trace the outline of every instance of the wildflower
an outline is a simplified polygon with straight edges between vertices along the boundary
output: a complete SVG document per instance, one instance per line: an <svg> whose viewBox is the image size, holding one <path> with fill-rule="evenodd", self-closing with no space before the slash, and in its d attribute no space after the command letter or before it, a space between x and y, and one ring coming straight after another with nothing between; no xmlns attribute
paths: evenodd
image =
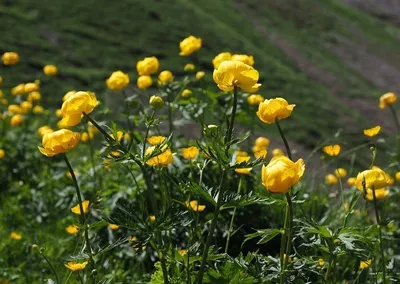
<svg viewBox="0 0 400 284"><path fill-rule="evenodd" d="M187 250L186 249L182 249L177 252L182 256L183 256L187 254Z"/></svg>
<svg viewBox="0 0 400 284"><path fill-rule="evenodd" d="M43 126L38 129L38 133L42 138L45 134L49 133L54 132L54 130L48 126L46 125L47 126Z"/></svg>
<svg viewBox="0 0 400 284"><path fill-rule="evenodd" d="M149 158L146 162L146 164L147 164L154 167L155 166L159 166L163 167L167 166L173 162L173 155L171 151L168 147L168 145L163 145L165 146L161 149L161 153L153 157ZM154 151L156 147L157 146L152 146L148 148L147 148L145 152L145 156L150 156Z"/></svg>
<svg viewBox="0 0 400 284"><path fill-rule="evenodd" d="M69 91L63 96L62 101L64 102L70 97L76 93L78 91L72 90L70 91Z"/></svg>
<svg viewBox="0 0 400 284"><path fill-rule="evenodd" d="M375 189L375 196L377 200L383 199L386 198L390 191L384 188L380 188L382 189ZM368 188L365 196L368 200L373 201L374 199L373 194L373 190Z"/></svg>
<svg viewBox="0 0 400 284"><path fill-rule="evenodd" d="M264 97L258 94L253 94L251 95L247 98L247 100L249 105L257 105L257 106L264 101Z"/></svg>
<svg viewBox="0 0 400 284"><path fill-rule="evenodd" d="M338 178L334 175L333 174L329 174L325 176L325 183L329 185L333 185L337 183L338 182Z"/></svg>
<svg viewBox="0 0 400 284"><path fill-rule="evenodd" d="M186 64L184 67L184 71L188 72L193 71L194 71L196 67L195 66L194 64L190 63Z"/></svg>
<svg viewBox="0 0 400 284"><path fill-rule="evenodd" d="M199 201L193 200L189 202L185 201L187 202L185 202L186 206L191 208L193 211L200 212L205 211L203 210L207 207L204 205L199 205L198 202Z"/></svg>
<svg viewBox="0 0 400 284"><path fill-rule="evenodd" d="M360 269L364 269L369 267L371 265L372 261L373 260L367 260L365 261L361 261L360 264Z"/></svg>
<svg viewBox="0 0 400 284"><path fill-rule="evenodd" d="M163 70L165 71L160 72L158 76L158 83L159 85L163 85L168 83L173 80L173 76L172 72L168 70Z"/></svg>
<svg viewBox="0 0 400 284"><path fill-rule="evenodd" d="M0 86L3 82L3 79L0 75ZM2 93L2 92L1 91L1 93ZM1 97L1 96L0 95L0 97Z"/></svg>
<svg viewBox="0 0 400 284"><path fill-rule="evenodd" d="M6 152L4 151L6 150L0 149L0 159L3 159L5 155Z"/></svg>
<svg viewBox="0 0 400 284"><path fill-rule="evenodd" d="M130 82L130 80L129 75L119 70L112 73L110 77L106 80L106 84L109 89L117 91L124 89Z"/></svg>
<svg viewBox="0 0 400 284"><path fill-rule="evenodd" d="M10 237L11 239L16 240L20 240L22 239L22 235L16 232L11 232Z"/></svg>
<svg viewBox="0 0 400 284"><path fill-rule="evenodd" d="M355 177L351 177L347 180L347 184L351 187L355 185L356 179Z"/></svg>
<svg viewBox="0 0 400 284"><path fill-rule="evenodd" d="M214 57L214 59L212 61L214 68L217 69L220 64L224 61L231 60L232 54L228 52L223 52Z"/></svg>
<svg viewBox="0 0 400 284"><path fill-rule="evenodd" d="M239 150L235 152L236 157L238 160L238 157L244 157L250 159L249 154L245 151L239 151Z"/></svg>
<svg viewBox="0 0 400 284"><path fill-rule="evenodd" d="M332 156L338 156L340 153L341 149L340 145L336 144L334 145L329 145L324 147L323 150L327 155Z"/></svg>
<svg viewBox="0 0 400 284"><path fill-rule="evenodd" d="M41 106L37 105L33 107L33 110L32 110L34 114L40 114L44 112L44 108Z"/></svg>
<svg viewBox="0 0 400 284"><path fill-rule="evenodd" d="M277 98L273 99L268 99L263 102L259 104L257 115L262 122L270 124L273 123L278 119L282 119L286 118L290 116L295 106L294 104L289 105L288 103L285 99L281 98Z"/></svg>
<svg viewBox="0 0 400 284"><path fill-rule="evenodd" d="M88 262L89 261L86 261L82 263L78 263L74 261L72 261L65 264L65 267L72 271L72 272L81 271L87 266Z"/></svg>
<svg viewBox="0 0 400 284"><path fill-rule="evenodd" d="M32 103L31 103L27 101L24 101L20 103L20 106L23 112L24 113L28 113L32 108Z"/></svg>
<svg viewBox="0 0 400 284"><path fill-rule="evenodd" d="M150 75L154 74L158 71L159 67L159 62L157 58L153 56L151 57L147 57L142 60L140 60L138 61L136 66L139 76L146 75Z"/></svg>
<svg viewBox="0 0 400 284"><path fill-rule="evenodd" d="M189 99L192 95L192 91L188 89L184 89L181 94L181 97L185 99Z"/></svg>
<svg viewBox="0 0 400 284"><path fill-rule="evenodd" d="M67 171L69 172L66 172L66 177L70 178L71 179L72 179L72 175L71 172ZM79 172L74 170L73 172L75 176L78 176Z"/></svg>
<svg viewBox="0 0 400 284"><path fill-rule="evenodd" d="M11 126L14 126L12 127L18 126L22 124L24 119L23 118L20 114L17 114L13 116L12 117L10 121Z"/></svg>
<svg viewBox="0 0 400 284"><path fill-rule="evenodd" d="M38 91L34 91L34 92L29 93L27 101L28 100L30 102L39 101L41 99L41 95Z"/></svg>
<svg viewBox="0 0 400 284"><path fill-rule="evenodd" d="M70 234L73 235L78 233L79 231L79 227L75 225L70 225L65 228L65 229L69 235Z"/></svg>
<svg viewBox="0 0 400 284"><path fill-rule="evenodd" d="M44 134L42 141L43 147L38 147L40 152L47 157L51 157L58 154L67 152L73 149L77 146L80 137L79 133L75 133L67 129L62 129L57 131Z"/></svg>
<svg viewBox="0 0 400 284"><path fill-rule="evenodd" d="M151 86L153 82L151 77L147 75L141 75L143 76L139 76L139 78L137 80L137 84L138 88L142 89L146 89L150 87Z"/></svg>
<svg viewBox="0 0 400 284"><path fill-rule="evenodd" d="M166 138L165 136L152 136L147 138L148 143L150 143L152 145L158 145L164 142Z"/></svg>
<svg viewBox="0 0 400 284"><path fill-rule="evenodd" d="M397 102L397 98L396 94L392 93L387 93L383 95L380 98L379 104L379 108L384 109L384 108Z"/></svg>
<svg viewBox="0 0 400 284"><path fill-rule="evenodd" d="M11 90L12 95L17 96L17 95L21 95L25 93L25 84L20 84L16 86Z"/></svg>
<svg viewBox="0 0 400 284"><path fill-rule="evenodd" d="M259 78L259 73L254 68L239 61L233 61L223 61L213 73L213 78L219 88L224 91L232 91L236 87L240 87L243 91L251 93L256 92L261 85L257 82Z"/></svg>
<svg viewBox="0 0 400 284"><path fill-rule="evenodd" d="M289 188L293 186L298 183L303 176L305 169L305 165L303 159L299 159L298 161L294 162L285 156L274 156L271 160L267 166L263 165L262 170L262 183L268 191L275 193L285 193L289 191Z"/></svg>
<svg viewBox="0 0 400 284"><path fill-rule="evenodd" d="M372 137L378 135L381 129L381 127L380 126L376 126L368 129L363 130L364 135L369 136L367 137Z"/></svg>
<svg viewBox="0 0 400 284"><path fill-rule="evenodd" d="M265 149L262 149L260 150L254 147L253 148L253 152L254 156L258 159L259 158L265 159L268 153L269 152ZM255 150L257 151L254 151Z"/></svg>
<svg viewBox="0 0 400 284"><path fill-rule="evenodd" d="M164 106L164 102L162 98L163 97L153 95L153 96L150 97L149 104L156 109L161 108Z"/></svg>
<svg viewBox="0 0 400 284"><path fill-rule="evenodd" d="M254 144L256 147L261 148L267 148L269 146L270 142L270 140L268 138L264 137L259 137L255 140Z"/></svg>
<svg viewBox="0 0 400 284"><path fill-rule="evenodd" d="M202 42L200 38L197 38L193 36L190 36L181 41L179 46L181 51L179 54L179 55L184 56L188 56L201 48L202 44Z"/></svg>
<svg viewBox="0 0 400 284"><path fill-rule="evenodd" d="M187 159L192 160L196 158L199 152L199 149L197 147L193 146L188 148L183 148L181 149L184 159Z"/></svg>
<svg viewBox="0 0 400 284"><path fill-rule="evenodd" d="M156 217L154 215L150 215L152 216L149 216L150 222L154 223L156 221Z"/></svg>
<svg viewBox="0 0 400 284"><path fill-rule="evenodd" d="M272 153L273 157L277 156L281 156L285 154L284 153L281 149L277 148L276 148L272 150Z"/></svg>
<svg viewBox="0 0 400 284"><path fill-rule="evenodd" d="M239 168L235 169L235 172L239 174L243 174L250 175L250 173L252 169L251 167L247 168Z"/></svg>
<svg viewBox="0 0 400 284"><path fill-rule="evenodd" d="M323 265L324 267L325 262L321 257L318 261L318 265L322 267Z"/></svg>
<svg viewBox="0 0 400 284"><path fill-rule="evenodd" d="M58 117L62 117L62 113L61 109L57 109L55 112L55 115Z"/></svg>
<svg viewBox="0 0 400 284"><path fill-rule="evenodd" d="M45 67L44 65L43 71L45 75L50 76L55 76L57 74L58 70L56 66L54 65L46 65Z"/></svg>
<svg viewBox="0 0 400 284"><path fill-rule="evenodd" d="M251 56L243 54L233 54L230 60L239 61L251 66L255 65L254 64L254 60L253 56Z"/></svg>
<svg viewBox="0 0 400 284"><path fill-rule="evenodd" d="M21 106L13 104L10 104L7 109L7 113L8 112L11 114L22 114L23 112L23 108L22 110Z"/></svg>
<svg viewBox="0 0 400 284"><path fill-rule="evenodd" d="M14 52L5 52L2 56L2 61L4 65L16 65L19 61L19 57L18 53Z"/></svg>
<svg viewBox="0 0 400 284"><path fill-rule="evenodd" d="M84 142L84 143L89 141L90 139L89 133L85 132L83 132L80 136L81 141Z"/></svg>
<svg viewBox="0 0 400 284"><path fill-rule="evenodd" d="M387 184L387 178L386 174L383 170L379 169L369 169L371 170L366 170L362 172L358 173L356 180L355 185L359 190L363 190L364 188L364 182L365 184L365 188L368 189L374 189L372 188L378 189L383 188L388 185Z"/></svg>
<svg viewBox="0 0 400 284"><path fill-rule="evenodd" d="M124 140L129 141L131 140L131 135L129 133L125 133L124 136Z"/></svg>
<svg viewBox="0 0 400 284"><path fill-rule="evenodd" d="M62 105L62 117L63 115L62 123L67 127L75 126L80 123L82 114L85 113L87 114L91 113L98 103L97 99L94 93L88 92L79 91L67 98Z"/></svg>
<svg viewBox="0 0 400 284"><path fill-rule="evenodd" d="M117 138L115 138L113 134L111 134L109 135L117 141L120 142L123 137L123 135L124 135L122 131L117 131Z"/></svg>
<svg viewBox="0 0 400 284"><path fill-rule="evenodd" d="M114 230L118 230L119 228L120 227L116 224L109 224L110 229Z"/></svg>
<svg viewBox="0 0 400 284"><path fill-rule="evenodd" d="M38 84L34 82L29 82L31 83L26 83L24 86L24 93L29 93L39 91L39 84Z"/></svg>
<svg viewBox="0 0 400 284"><path fill-rule="evenodd" d="M397 181L400 181L400 171L398 171L397 173L396 171L395 177Z"/></svg>
<svg viewBox="0 0 400 284"><path fill-rule="evenodd" d="M87 200L86 200L82 202L83 214L87 213L89 206L90 202ZM81 212L79 204L77 204L77 205L71 208L71 212L78 215L81 215Z"/></svg>
<svg viewBox="0 0 400 284"><path fill-rule="evenodd" d="M339 177L343 178L347 176L347 171L343 168L339 168L335 170L335 174L338 178Z"/></svg>
<svg viewBox="0 0 400 284"><path fill-rule="evenodd" d="M203 71L198 71L195 76L196 79L199 80L203 79L205 75L205 72Z"/></svg>

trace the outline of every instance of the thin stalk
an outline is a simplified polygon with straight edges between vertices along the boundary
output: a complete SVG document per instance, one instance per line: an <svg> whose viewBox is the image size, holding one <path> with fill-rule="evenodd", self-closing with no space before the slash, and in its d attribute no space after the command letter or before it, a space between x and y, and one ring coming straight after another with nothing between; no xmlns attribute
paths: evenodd
<svg viewBox="0 0 400 284"><path fill-rule="evenodd" d="M172 108L172 104L170 96L170 95L169 91L167 94L168 106L168 115L169 129L169 133L172 133L174 129L173 128Z"/></svg>
<svg viewBox="0 0 400 284"><path fill-rule="evenodd" d="M229 143L230 142L232 138L233 131L235 120L237 108L238 98L238 92L237 88L234 88L233 93L233 99L231 116L227 130L227 132L225 138L225 144ZM226 152L228 152L230 147L230 143L226 147Z"/></svg>
<svg viewBox="0 0 400 284"><path fill-rule="evenodd" d="M344 214L346 214L345 202L344 195L344 190L343 186L342 177L340 176L338 168L336 168L336 173L338 177L339 182L339 186L341 197L341 202L344 210Z"/></svg>
<svg viewBox="0 0 400 284"><path fill-rule="evenodd" d="M58 283L60 283L58 275L54 267L47 257L46 256L41 250L42 249L38 249L39 253L44 259L48 264L50 267L52 271L55 276L57 284Z"/></svg>
<svg viewBox="0 0 400 284"><path fill-rule="evenodd" d="M225 249L225 254L227 254L229 246L230 239L232 232L234 220L237 208L235 205L231 219L229 228L227 238ZM237 194L239 195L241 191L242 184L243 178L244 177L240 176L239 184L238 185Z"/></svg>
<svg viewBox="0 0 400 284"><path fill-rule="evenodd" d="M335 260L335 256L331 256L331 258L330 262L328 266L328 268L325 274L324 281L325 279L325 283L329 283L330 278L330 274L332 270L332 269L334 266Z"/></svg>
<svg viewBox="0 0 400 284"><path fill-rule="evenodd" d="M88 140L89 147L89 151L92 168L93 174L94 179L99 182L100 187L101 189L102 185L101 175L98 180L97 178L95 166L94 157L94 153L93 146L91 138L89 134L89 128L87 122L86 124L86 132L88 133L89 137L89 142Z"/></svg>
<svg viewBox="0 0 400 284"><path fill-rule="evenodd" d="M167 267L166 266L165 258L164 257L162 253L160 256L160 260L163 273L164 281L165 284L168 284L169 283Z"/></svg>
<svg viewBox="0 0 400 284"><path fill-rule="evenodd" d="M281 284L283 284L282 279L284 279L284 276L287 265L288 264L292 246L292 241L293 221L293 206L290 194L289 192L285 194L287 202L288 214L288 225L285 229L285 232L287 232L287 240L285 254L284 263L283 268L281 272L281 280L280 278Z"/></svg>
<svg viewBox="0 0 400 284"><path fill-rule="evenodd" d="M284 263L285 245L286 243L287 231L286 229L288 225L289 220L289 212L288 205L286 205L285 213L284 226L283 232L281 237L280 256L281 273L280 276L280 283L283 283L284 279L284 275L283 271Z"/></svg>
<svg viewBox="0 0 400 284"><path fill-rule="evenodd" d="M276 124L281 137L284 143L288 157L291 161L292 159L292 157L290 148L287 140L282 130L278 119L276 119L275 122Z"/></svg>
<svg viewBox="0 0 400 284"><path fill-rule="evenodd" d="M151 125L148 125L146 129L146 131L143 143L142 157L143 161L145 156L146 146L147 140L150 128ZM154 109L151 115L150 120L151 121L153 120L156 112L156 109Z"/></svg>
<svg viewBox="0 0 400 284"><path fill-rule="evenodd" d="M129 130L133 132L134 126L132 121L131 123L130 117L130 113L129 109L128 98L125 90L126 89L122 90L123 96L124 94L125 109L127 120L127 125Z"/></svg>
<svg viewBox="0 0 400 284"><path fill-rule="evenodd" d="M384 251L383 243L382 238L382 232L380 224L381 224L380 219L379 211L378 210L377 201L376 197L375 188L373 187L372 189L375 213L377 224L379 236L379 240L380 248L381 258L383 269L382 271L383 275L383 283L385 284L386 282L386 267Z"/></svg>
<svg viewBox="0 0 400 284"><path fill-rule="evenodd" d="M397 115L395 108L394 109L393 105L389 105L389 108L391 112L394 119L397 131L398 136L400 133L400 123L398 118Z"/></svg>

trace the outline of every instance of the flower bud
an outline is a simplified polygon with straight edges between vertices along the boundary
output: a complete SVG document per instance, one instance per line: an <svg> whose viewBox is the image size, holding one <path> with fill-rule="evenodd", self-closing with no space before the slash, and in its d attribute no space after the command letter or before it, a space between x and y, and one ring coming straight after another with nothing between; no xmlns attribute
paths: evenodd
<svg viewBox="0 0 400 284"><path fill-rule="evenodd" d="M150 105L157 109L158 108L162 108L164 106L164 102L162 98L159 96L157 96L153 95L152 97L151 95L150 102L149 100Z"/></svg>

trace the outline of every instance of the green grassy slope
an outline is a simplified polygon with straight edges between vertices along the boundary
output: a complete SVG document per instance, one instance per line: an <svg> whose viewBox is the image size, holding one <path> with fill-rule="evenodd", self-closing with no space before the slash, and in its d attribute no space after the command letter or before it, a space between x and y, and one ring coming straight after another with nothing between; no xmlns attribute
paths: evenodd
<svg viewBox="0 0 400 284"><path fill-rule="evenodd" d="M161 61L161 69L172 69L177 75L182 74L182 65L189 60L179 56L178 41L191 34L203 38L203 48L198 55L202 69L212 72L211 59L218 53L224 51L253 54L256 61L255 67L260 70L263 86L260 93L267 97L281 96L298 105L291 121L284 126L291 129L291 138L311 148L323 138L330 136L339 128L352 129L344 133L352 139L351 143L358 143L360 139L353 133L358 127L369 126L372 122L361 118L361 114L345 103L347 98L376 99L384 91L345 62L328 47L336 42L338 37L347 39L357 43L357 39L347 28L353 27L361 30L360 39L372 43L367 50L374 56L386 56L395 53L400 41L395 35L399 29L343 4L339 1L326 1L298 0L282 1L236 0L176 0L148 1L130 0L114 2L103 0L68 1L58 0L49 5L46 1L19 0L5 6L6 1L0 2L1 41L0 52L14 50L21 54L21 63L10 72L1 65L0 73L5 79L4 88L23 82L36 79L36 75L46 63L57 64L61 73L48 84L44 84L43 94L49 102L56 101L69 89L90 89L100 93L104 91L104 80L114 70L121 69L129 73L135 82L135 62L145 56L156 55ZM295 56L301 57L310 65L333 78L336 86L318 78L314 78L296 63ZM295 48L297 54L290 55L265 34L265 29L271 37L278 37ZM43 75L39 79L46 81L51 80ZM356 127L348 127L350 120Z"/></svg>

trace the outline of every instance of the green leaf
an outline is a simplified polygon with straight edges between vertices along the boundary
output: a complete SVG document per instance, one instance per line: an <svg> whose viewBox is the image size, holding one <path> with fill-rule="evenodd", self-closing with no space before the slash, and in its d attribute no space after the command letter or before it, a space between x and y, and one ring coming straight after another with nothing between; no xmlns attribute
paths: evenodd
<svg viewBox="0 0 400 284"><path fill-rule="evenodd" d="M255 233L250 234L246 235L246 239L244 240L243 244L248 241L254 238L258 238L259 236L260 240L256 243L259 244L264 244L268 242L278 235L282 233L283 232L279 229L264 229L260 230L256 230L258 231Z"/></svg>

